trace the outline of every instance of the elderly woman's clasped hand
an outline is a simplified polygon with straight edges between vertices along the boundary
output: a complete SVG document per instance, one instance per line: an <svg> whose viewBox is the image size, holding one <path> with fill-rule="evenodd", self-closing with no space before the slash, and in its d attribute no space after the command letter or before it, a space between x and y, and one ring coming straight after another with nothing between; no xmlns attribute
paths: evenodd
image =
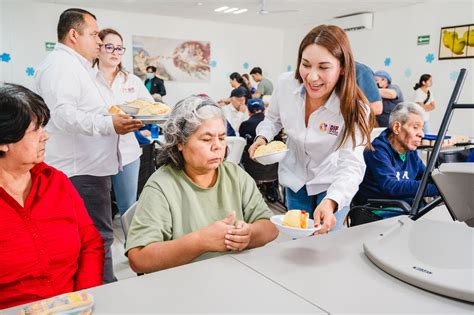
<svg viewBox="0 0 474 315"><path fill-rule="evenodd" d="M240 251L247 248L251 239L251 231L250 224L243 221L236 221L232 226L232 221L234 221L236 214L234 210L225 218L215 222L204 228L200 232L200 237L206 250L210 252L221 252L229 250Z"/></svg>
<svg viewBox="0 0 474 315"><path fill-rule="evenodd" d="M233 229L229 230L225 237L226 248L230 250L237 251L241 251L245 249L249 246L252 234L251 228L251 224L249 224L243 221L237 221L234 225Z"/></svg>

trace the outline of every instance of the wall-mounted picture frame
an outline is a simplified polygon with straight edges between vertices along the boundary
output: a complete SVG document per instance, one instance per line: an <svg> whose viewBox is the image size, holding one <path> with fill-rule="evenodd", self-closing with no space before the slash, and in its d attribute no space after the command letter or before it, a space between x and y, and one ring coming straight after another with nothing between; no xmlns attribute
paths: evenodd
<svg viewBox="0 0 474 315"><path fill-rule="evenodd" d="M439 53L438 58L439 60L450 59L474 58L474 24L468 24L466 25L453 26L445 27L441 28L440 35Z"/></svg>
<svg viewBox="0 0 474 315"><path fill-rule="evenodd" d="M146 79L146 66L155 66L157 69L157 74L162 80L168 81L201 82L199 83L210 82L211 70L210 62L211 54L211 44L209 41L177 39L132 35L133 47L133 60L134 74L142 79Z"/></svg>

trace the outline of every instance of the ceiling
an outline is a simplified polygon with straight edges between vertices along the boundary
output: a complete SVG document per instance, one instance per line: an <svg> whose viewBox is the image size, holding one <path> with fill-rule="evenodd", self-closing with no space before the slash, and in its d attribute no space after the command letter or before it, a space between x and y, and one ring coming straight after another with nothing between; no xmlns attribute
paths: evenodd
<svg viewBox="0 0 474 315"><path fill-rule="evenodd" d="M266 0L266 7L267 11L290 10L297 10L297 12L273 13L262 15L258 13L261 7L261 0L28 0L23 2L32 2L53 3L81 7L99 8L113 10L142 13L229 23L277 28L295 27L305 25L313 25L317 23L321 23L338 16L361 12L376 12L414 5L419 3L432 2L437 0L331 0ZM222 6L245 8L249 11L239 14L214 13L214 9Z"/></svg>

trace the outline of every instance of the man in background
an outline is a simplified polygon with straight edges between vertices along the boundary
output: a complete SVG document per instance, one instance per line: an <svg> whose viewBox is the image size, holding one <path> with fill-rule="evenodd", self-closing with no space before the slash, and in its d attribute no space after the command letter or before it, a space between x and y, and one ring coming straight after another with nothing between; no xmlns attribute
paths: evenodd
<svg viewBox="0 0 474 315"><path fill-rule="evenodd" d="M238 136L237 131L238 131L242 122L248 119L248 114L247 107L245 101L245 91L240 88L236 88L232 90L230 97L230 104L221 107L223 111L225 117Z"/></svg>
<svg viewBox="0 0 474 315"><path fill-rule="evenodd" d="M157 76L156 71L157 73L157 68L153 66L148 66L146 69L147 73L146 76L147 78L144 83L147 89L156 101L161 101L164 96L166 95L166 91L164 83L164 81L158 77Z"/></svg>
<svg viewBox="0 0 474 315"><path fill-rule="evenodd" d="M250 74L252 77L254 81L258 83L257 90L252 96L254 98L261 98L266 95L272 95L273 91L273 85L271 81L264 77L263 77L262 73L262 69L259 67L253 67L255 68L251 69Z"/></svg>

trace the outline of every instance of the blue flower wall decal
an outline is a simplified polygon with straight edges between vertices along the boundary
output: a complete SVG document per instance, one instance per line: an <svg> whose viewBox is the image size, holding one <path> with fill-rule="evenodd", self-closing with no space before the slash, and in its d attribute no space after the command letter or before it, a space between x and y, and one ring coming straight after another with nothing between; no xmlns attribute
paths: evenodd
<svg viewBox="0 0 474 315"><path fill-rule="evenodd" d="M32 67L27 67L25 71L28 76L34 76L35 72L35 69Z"/></svg>
<svg viewBox="0 0 474 315"><path fill-rule="evenodd" d="M411 69L406 69L404 73L405 75L405 77L409 78L412 74L412 73Z"/></svg>
<svg viewBox="0 0 474 315"><path fill-rule="evenodd" d="M10 54L6 53L2 53L4 54L0 55L0 60L7 63L11 60L11 58Z"/></svg>
<svg viewBox="0 0 474 315"><path fill-rule="evenodd" d="M434 60L434 55L431 53L430 53L426 55L425 58L426 63L432 63Z"/></svg>
<svg viewBox="0 0 474 315"><path fill-rule="evenodd" d="M390 57L386 57L384 61L384 65L386 66L390 66L391 62L391 58Z"/></svg>
<svg viewBox="0 0 474 315"><path fill-rule="evenodd" d="M217 65L217 61L216 60L212 60L210 63L211 67L215 68Z"/></svg>
<svg viewBox="0 0 474 315"><path fill-rule="evenodd" d="M248 69L249 67L249 65L246 61L243 65L244 70L245 69Z"/></svg>

